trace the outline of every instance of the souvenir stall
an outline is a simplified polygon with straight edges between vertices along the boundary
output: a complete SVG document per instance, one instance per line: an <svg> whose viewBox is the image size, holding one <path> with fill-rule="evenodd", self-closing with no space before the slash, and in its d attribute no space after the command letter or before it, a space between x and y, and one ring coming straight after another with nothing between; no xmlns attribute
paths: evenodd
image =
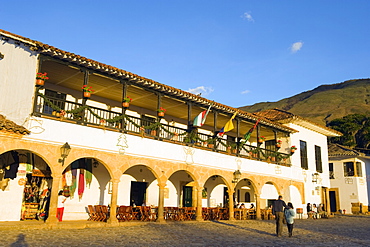
<svg viewBox="0 0 370 247"><path fill-rule="evenodd" d="M3 202L1 208L5 212L9 212L8 217L3 220L28 220L33 219L42 220L46 219L49 206L50 193L52 182L51 171L47 164L38 156L24 150L18 150L14 151L10 151L0 155L0 198Z"/></svg>

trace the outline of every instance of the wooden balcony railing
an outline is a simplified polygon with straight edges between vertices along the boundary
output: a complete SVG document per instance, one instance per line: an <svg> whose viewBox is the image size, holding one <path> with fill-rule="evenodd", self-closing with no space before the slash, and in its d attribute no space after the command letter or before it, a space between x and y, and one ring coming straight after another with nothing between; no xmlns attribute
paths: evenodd
<svg viewBox="0 0 370 247"><path fill-rule="evenodd" d="M99 127L127 133L139 134L143 137L148 137L163 141L169 141L177 143L196 147L217 152L222 152L242 157L288 166L290 166L290 154L283 153L272 150L265 149L258 146L249 145L239 142L235 142L202 133L198 133L198 129L185 129L161 123L157 121L132 116L119 112L111 111L55 98L49 97L37 92L34 110L33 114L37 116L45 116L82 125L86 125Z"/></svg>

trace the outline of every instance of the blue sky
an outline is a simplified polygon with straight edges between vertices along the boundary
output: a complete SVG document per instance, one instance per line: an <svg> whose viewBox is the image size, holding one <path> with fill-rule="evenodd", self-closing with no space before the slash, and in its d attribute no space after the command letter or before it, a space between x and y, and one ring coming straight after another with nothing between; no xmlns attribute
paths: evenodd
<svg viewBox="0 0 370 247"><path fill-rule="evenodd" d="M106 0L22 1L0 0L0 28L10 32L48 44L131 72L183 90L200 93L206 98L235 107L268 101L276 101L314 88L320 85L338 83L346 80L370 77L370 0L310 0L305 1L231 0L188 0L184 1L170 0Z"/></svg>

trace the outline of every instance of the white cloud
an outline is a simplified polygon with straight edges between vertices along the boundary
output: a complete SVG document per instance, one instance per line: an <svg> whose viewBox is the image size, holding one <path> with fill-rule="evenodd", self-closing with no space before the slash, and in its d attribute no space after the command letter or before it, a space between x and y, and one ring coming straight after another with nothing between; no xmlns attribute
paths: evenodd
<svg viewBox="0 0 370 247"><path fill-rule="evenodd" d="M245 12L242 17L244 19L248 20L250 22L254 22L254 20L251 14L249 13L251 12Z"/></svg>
<svg viewBox="0 0 370 247"><path fill-rule="evenodd" d="M303 46L303 42L299 41L300 42L296 42L291 45L290 49L292 53L296 53L297 51L301 50L302 46Z"/></svg>
<svg viewBox="0 0 370 247"><path fill-rule="evenodd" d="M192 93L197 95L200 94L203 96L205 96L209 94L214 91L214 89L210 87L200 86L192 89L188 89L188 92Z"/></svg>
<svg viewBox="0 0 370 247"><path fill-rule="evenodd" d="M251 92L249 90L245 90L240 93L242 94L246 94Z"/></svg>

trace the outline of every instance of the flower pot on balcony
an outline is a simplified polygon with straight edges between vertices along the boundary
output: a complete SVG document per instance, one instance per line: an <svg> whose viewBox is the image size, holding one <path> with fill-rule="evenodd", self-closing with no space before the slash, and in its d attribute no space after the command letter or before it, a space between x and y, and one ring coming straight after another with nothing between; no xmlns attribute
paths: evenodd
<svg viewBox="0 0 370 247"><path fill-rule="evenodd" d="M123 102L122 105L124 108L128 108L130 104L129 102Z"/></svg>
<svg viewBox="0 0 370 247"><path fill-rule="evenodd" d="M165 113L163 112L158 112L158 116L160 117L164 117Z"/></svg>
<svg viewBox="0 0 370 247"><path fill-rule="evenodd" d="M291 149L291 150L292 155L295 151L295 149Z"/></svg>
<svg viewBox="0 0 370 247"><path fill-rule="evenodd" d="M262 139L258 139L258 143L263 143L265 141Z"/></svg>
<svg viewBox="0 0 370 247"><path fill-rule="evenodd" d="M91 93L89 92L84 92L83 94L84 98L90 98L91 97Z"/></svg>
<svg viewBox="0 0 370 247"><path fill-rule="evenodd" d="M208 149L209 148L213 149L214 148L214 144L212 143L208 143L207 147L208 145Z"/></svg>
<svg viewBox="0 0 370 247"><path fill-rule="evenodd" d="M277 149L278 148L281 148L281 144L276 144Z"/></svg>
<svg viewBox="0 0 370 247"><path fill-rule="evenodd" d="M41 79L36 79L36 85L39 86L43 86L45 81Z"/></svg>
<svg viewBox="0 0 370 247"><path fill-rule="evenodd" d="M231 154L231 147L227 147L227 153Z"/></svg>
<svg viewBox="0 0 370 247"><path fill-rule="evenodd" d="M156 130L151 130L150 134L153 136L156 136Z"/></svg>

